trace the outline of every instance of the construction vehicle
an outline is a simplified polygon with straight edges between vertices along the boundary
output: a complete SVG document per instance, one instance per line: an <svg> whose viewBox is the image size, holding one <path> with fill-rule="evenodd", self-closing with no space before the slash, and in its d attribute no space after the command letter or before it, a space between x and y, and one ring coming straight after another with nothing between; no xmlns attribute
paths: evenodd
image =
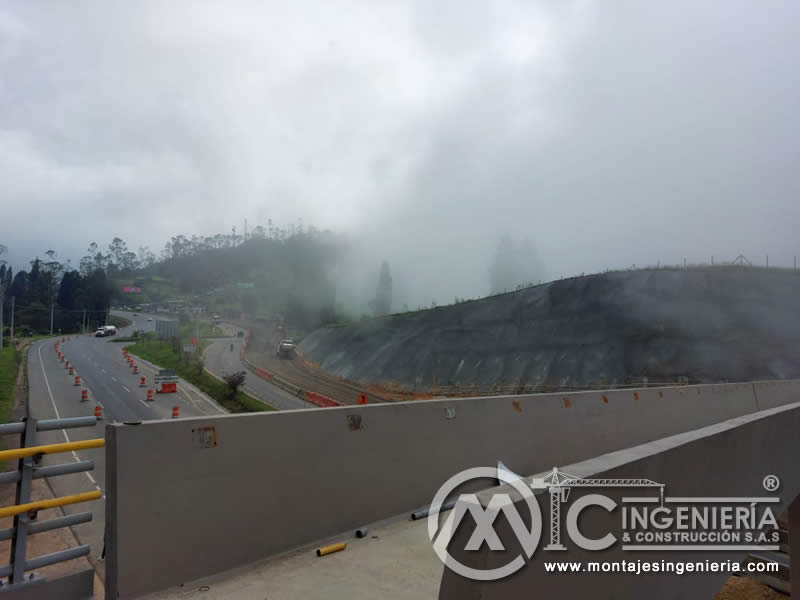
<svg viewBox="0 0 800 600"><path fill-rule="evenodd" d="M294 357L295 351L295 345L292 339L284 339L279 343L278 352L278 356L281 358L286 358L290 359Z"/></svg>
<svg viewBox="0 0 800 600"><path fill-rule="evenodd" d="M98 328L95 334L95 337L100 337L111 336L116 335L117 331L116 326L103 326Z"/></svg>

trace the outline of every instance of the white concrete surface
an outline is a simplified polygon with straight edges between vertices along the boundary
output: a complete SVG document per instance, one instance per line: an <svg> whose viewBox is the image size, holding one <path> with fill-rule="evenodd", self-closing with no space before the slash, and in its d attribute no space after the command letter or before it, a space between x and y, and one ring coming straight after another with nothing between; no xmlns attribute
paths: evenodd
<svg viewBox="0 0 800 600"><path fill-rule="evenodd" d="M407 515L392 521L387 521L372 527L365 538L337 538L324 543L346 542L346 550L322 557L315 556L316 545L212 577L185 584L181 587L146 596L150 600L168 600L191 599L215 600L267 598L271 600L323 600L429 600L437 596L442 574L443 566L432 550L426 527L427 520L410 521Z"/></svg>

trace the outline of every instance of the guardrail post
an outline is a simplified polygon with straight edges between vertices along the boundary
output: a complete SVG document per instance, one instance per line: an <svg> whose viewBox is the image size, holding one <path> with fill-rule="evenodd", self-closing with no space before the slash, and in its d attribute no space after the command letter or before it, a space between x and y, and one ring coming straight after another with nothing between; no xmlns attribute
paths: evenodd
<svg viewBox="0 0 800 600"><path fill-rule="evenodd" d="M12 538L10 561L12 572L9 578L9 584L13 585L24 581L28 529L30 518L25 514L14 515L13 527L14 534ZM32 481L34 457L23 457L18 460L18 469L20 473L16 494L16 505L25 504L31 502ZM20 447L23 448L29 445L35 445L36 427L36 421L28 415L25 419L25 429L21 435Z"/></svg>

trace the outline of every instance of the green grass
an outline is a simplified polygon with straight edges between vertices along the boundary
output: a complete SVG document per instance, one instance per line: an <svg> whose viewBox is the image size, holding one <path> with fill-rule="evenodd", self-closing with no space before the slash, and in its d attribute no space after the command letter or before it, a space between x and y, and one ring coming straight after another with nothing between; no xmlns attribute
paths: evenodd
<svg viewBox="0 0 800 600"><path fill-rule="evenodd" d="M9 422L14 401L16 383L18 372L20 357L20 353L13 346L4 344L4 348L0 352L0 423L5 423ZM5 448L5 444L3 440L3 436L0 436L0 450ZM0 472L5 471L5 464L0 460Z"/></svg>
<svg viewBox="0 0 800 600"><path fill-rule="evenodd" d="M269 411L273 409L243 391L238 391L235 398L230 397L227 385L208 373L200 369L199 364L196 360L184 361L179 354L176 354L171 342L146 338L126 347L129 352L165 369L172 369L182 377L216 400L220 404L233 413Z"/></svg>

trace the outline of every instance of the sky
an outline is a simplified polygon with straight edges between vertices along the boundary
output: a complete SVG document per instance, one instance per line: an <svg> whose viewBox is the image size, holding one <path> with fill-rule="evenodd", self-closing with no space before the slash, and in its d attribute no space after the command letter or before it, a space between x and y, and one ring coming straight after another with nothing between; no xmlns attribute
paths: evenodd
<svg viewBox="0 0 800 600"><path fill-rule="evenodd" d="M132 248L147 245L157 253L172 235L228 233L235 226L301 221L350 236L354 251L339 275L354 290L375 284L382 260L389 260L397 289L412 306L488 293L488 269L500 235L535 249L529 278L545 280L636 265L730 260L742 253L754 262L791 266L800 249L800 188L798 112L800 105L800 4L788 1L595 2L587 0L479 2L455 1L131 2L0 1L0 240L16 270L51 248L76 264L92 240L104 247L117 235Z"/></svg>

